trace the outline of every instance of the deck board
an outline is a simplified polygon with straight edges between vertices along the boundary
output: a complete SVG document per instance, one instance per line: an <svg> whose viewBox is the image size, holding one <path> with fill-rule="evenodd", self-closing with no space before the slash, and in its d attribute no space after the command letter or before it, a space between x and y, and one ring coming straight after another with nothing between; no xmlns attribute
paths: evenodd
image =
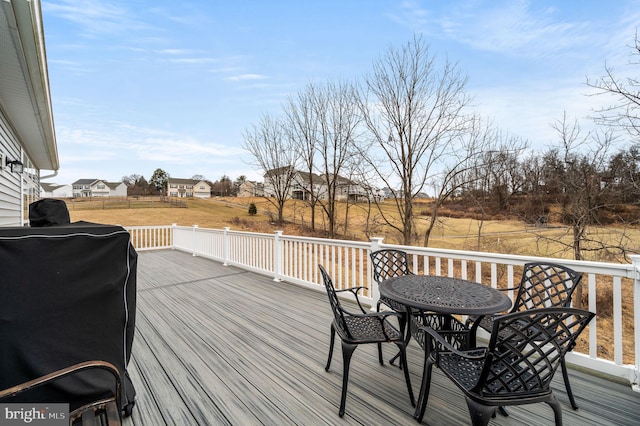
<svg viewBox="0 0 640 426"><path fill-rule="evenodd" d="M277 283L266 277L178 251L166 250L140 253L138 269L138 304L135 341L129 370L138 394L137 406L124 425L260 425L329 425L416 424L407 394L402 371L394 366L378 365L375 345L364 345L353 355L345 416L340 420L337 414L342 380L342 363L340 347L337 341L330 371L325 372L331 314L326 294L287 283ZM571 369L572 384L580 410L570 409L560 374L554 380L554 388L563 408L564 423L568 425L640 425L640 394L632 392L629 386L605 380ZM424 424L437 425L465 425L470 423L463 395L436 369ZM510 417L497 416L490 425L553 425L553 412L545 403L509 408ZM423 354L415 343L407 349L414 393L418 393ZM395 353L395 345L385 345L385 360Z"/></svg>

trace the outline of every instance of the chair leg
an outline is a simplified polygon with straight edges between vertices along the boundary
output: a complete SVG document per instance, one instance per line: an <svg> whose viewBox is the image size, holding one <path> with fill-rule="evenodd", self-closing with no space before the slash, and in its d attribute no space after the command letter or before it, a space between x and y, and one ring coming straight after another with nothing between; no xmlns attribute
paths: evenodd
<svg viewBox="0 0 640 426"><path fill-rule="evenodd" d="M547 404L550 405L554 412L555 425L558 426L562 426L562 413L561 406L557 399L556 399L554 395L552 395L552 399L549 401L547 401Z"/></svg>
<svg viewBox="0 0 640 426"><path fill-rule="evenodd" d="M335 328L333 324L331 326L331 334L329 351L327 363L325 367L325 371L328 371L330 367L334 347L335 337Z"/></svg>
<svg viewBox="0 0 640 426"><path fill-rule="evenodd" d="M431 378L433 364L428 353L425 353L425 360L423 370L423 374L421 386L416 408L414 413L414 417L418 422L422 422L425 413L429 395L430 390Z"/></svg>
<svg viewBox="0 0 640 426"><path fill-rule="evenodd" d="M561 360L561 368L567 394L571 405L574 410L576 410L579 408L577 404L573 395L569 380L568 372L566 364L564 357Z"/></svg>
<svg viewBox="0 0 640 426"><path fill-rule="evenodd" d="M486 426L489 422L495 412L496 407L484 405L470 399L471 398L466 397L467 404L473 426Z"/></svg>
<svg viewBox="0 0 640 426"><path fill-rule="evenodd" d="M414 397L410 379L409 371L408 368L404 368L404 374L411 403L414 408L416 406L415 397ZM407 365L406 349L403 343L397 343L399 350L399 357L400 355L402 365Z"/></svg>
<svg viewBox="0 0 640 426"><path fill-rule="evenodd" d="M410 340L411 336L407 327L407 314L400 314L398 318L400 331L403 336L405 344L405 348L407 346ZM401 356L399 351L396 355L389 360L389 364L393 365L395 360ZM399 368L403 368L402 361L398 366Z"/></svg>
<svg viewBox="0 0 640 426"><path fill-rule="evenodd" d="M357 347L357 345L350 344L342 341L343 361L343 380L341 400L339 412L339 416L343 417L345 410L347 390L349 372L350 362L352 355L354 351Z"/></svg>

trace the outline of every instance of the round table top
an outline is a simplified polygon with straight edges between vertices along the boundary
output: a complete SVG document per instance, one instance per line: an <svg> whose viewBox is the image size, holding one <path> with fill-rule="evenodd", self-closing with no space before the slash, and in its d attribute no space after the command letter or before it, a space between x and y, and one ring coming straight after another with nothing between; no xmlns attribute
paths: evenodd
<svg viewBox="0 0 640 426"><path fill-rule="evenodd" d="M511 305L511 301L503 292L481 284L466 280L448 277L424 275L407 275L390 278L380 283L380 295L419 310L453 314L478 315L493 314L507 310Z"/></svg>

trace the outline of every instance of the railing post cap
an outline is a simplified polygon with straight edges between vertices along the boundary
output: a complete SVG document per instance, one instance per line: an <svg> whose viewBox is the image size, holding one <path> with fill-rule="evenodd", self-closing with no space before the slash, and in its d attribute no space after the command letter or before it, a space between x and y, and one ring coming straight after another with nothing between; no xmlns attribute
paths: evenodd
<svg viewBox="0 0 640 426"><path fill-rule="evenodd" d="M275 234L280 236L284 234L282 233L285 231L281 230L277 230L276 229Z"/></svg>
<svg viewBox="0 0 640 426"><path fill-rule="evenodd" d="M384 239L384 237L370 237L370 240L375 243L382 243L382 242Z"/></svg>

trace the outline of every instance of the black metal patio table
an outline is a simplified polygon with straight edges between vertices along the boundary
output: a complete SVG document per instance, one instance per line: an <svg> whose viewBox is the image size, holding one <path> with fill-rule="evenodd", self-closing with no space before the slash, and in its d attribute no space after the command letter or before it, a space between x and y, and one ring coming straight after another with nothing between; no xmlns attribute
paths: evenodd
<svg viewBox="0 0 640 426"><path fill-rule="evenodd" d="M380 294L384 296L416 310L429 311L446 314L478 315L494 314L508 309L511 305L511 300L502 292L485 285L462 279L442 276L420 275L405 275L387 279L380 284Z"/></svg>
<svg viewBox="0 0 640 426"><path fill-rule="evenodd" d="M412 310L442 314L450 314L469 315L480 317L506 311L511 305L511 300L502 292L491 287L467 280L451 277L424 275L405 275L387 279L380 284L379 290L381 295L406 306L410 319ZM479 320L476 320L469 331L469 344L474 345ZM421 387L417 406L419 410L424 393ZM409 331L406 338L410 338Z"/></svg>

